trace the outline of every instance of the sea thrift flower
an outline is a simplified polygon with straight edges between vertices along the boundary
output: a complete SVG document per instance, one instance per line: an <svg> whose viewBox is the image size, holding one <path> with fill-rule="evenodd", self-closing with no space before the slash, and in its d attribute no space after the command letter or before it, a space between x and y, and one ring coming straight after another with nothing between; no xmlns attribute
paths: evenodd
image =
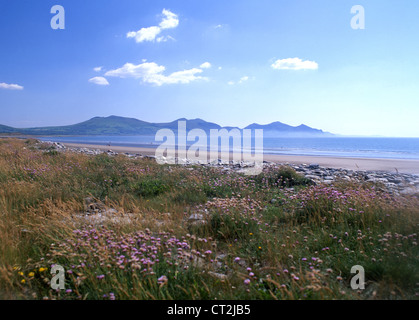
<svg viewBox="0 0 419 320"><path fill-rule="evenodd" d="M159 285L160 283L160 287L161 286L165 285L168 281L168 278L167 277L163 275L164 276L161 276L157 281Z"/></svg>
<svg viewBox="0 0 419 320"><path fill-rule="evenodd" d="M244 284L247 285L249 285L251 281L249 280L251 279L246 279L245 281L244 279Z"/></svg>

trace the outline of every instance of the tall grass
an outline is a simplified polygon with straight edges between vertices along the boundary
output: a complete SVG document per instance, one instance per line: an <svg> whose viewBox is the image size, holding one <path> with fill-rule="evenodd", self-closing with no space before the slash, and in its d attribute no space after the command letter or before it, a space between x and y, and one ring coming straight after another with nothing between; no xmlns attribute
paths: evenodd
<svg viewBox="0 0 419 320"><path fill-rule="evenodd" d="M419 254L417 237L419 226L419 200L415 197L397 197L383 192L373 186L348 183L331 186L313 185L288 167L268 168L258 176L248 177L234 172L205 167L160 166L149 160L103 155L91 156L54 150L33 140L4 139L0 141L0 298L45 299L417 299L419 290ZM363 291L352 290L350 269L355 265L363 266L366 272L367 288ZM51 290L51 267L56 264L65 267L66 290ZM87 201L94 203L95 211L87 206Z"/></svg>

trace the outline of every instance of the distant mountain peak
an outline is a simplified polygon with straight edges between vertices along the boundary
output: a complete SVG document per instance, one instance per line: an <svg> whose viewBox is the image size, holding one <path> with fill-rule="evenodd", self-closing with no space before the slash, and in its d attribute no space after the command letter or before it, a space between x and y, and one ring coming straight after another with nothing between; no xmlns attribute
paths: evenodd
<svg viewBox="0 0 419 320"><path fill-rule="evenodd" d="M97 116L83 122L72 125L64 126L18 129L0 125L0 132L5 133L19 133L29 135L153 135L160 129L165 128L178 131L178 121L186 121L187 126L187 130L196 129L201 129L209 133L211 129L240 129L236 127L226 126L223 127L215 123L206 121L200 118L190 119L183 118L167 123L152 123L132 118L111 115L107 117L101 117ZM272 136L276 137L287 136L333 136L321 130L315 129L303 124L297 127L294 127L277 121L266 125L254 123L244 128L247 129L264 129L264 136Z"/></svg>

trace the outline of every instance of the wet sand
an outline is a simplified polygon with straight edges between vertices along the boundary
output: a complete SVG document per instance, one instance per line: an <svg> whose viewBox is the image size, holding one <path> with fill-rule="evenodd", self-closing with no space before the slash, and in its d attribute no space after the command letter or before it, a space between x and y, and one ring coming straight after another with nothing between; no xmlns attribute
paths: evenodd
<svg viewBox="0 0 419 320"><path fill-rule="evenodd" d="M277 163L302 164L308 164L315 163L323 167L340 168L352 170L381 171L405 173L412 174L419 174L419 160L389 159L355 158L337 157L315 156L287 155L281 155L265 154L262 160ZM66 146L72 148L83 148L105 150L103 151L111 150L120 153L126 153L146 155L155 155L155 148L115 146L94 145L69 143L62 143Z"/></svg>

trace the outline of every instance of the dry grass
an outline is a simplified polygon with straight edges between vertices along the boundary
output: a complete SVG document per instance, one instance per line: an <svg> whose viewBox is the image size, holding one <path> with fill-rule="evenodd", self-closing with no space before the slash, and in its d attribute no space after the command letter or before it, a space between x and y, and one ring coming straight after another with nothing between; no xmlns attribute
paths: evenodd
<svg viewBox="0 0 419 320"><path fill-rule="evenodd" d="M211 168L196 167L192 170L175 166L160 166L149 160L131 160L124 157L92 156L70 153L58 153L31 140L0 139L0 298L7 299L277 299L418 299L419 267L417 237L419 226L419 200L415 197L395 198L370 186L342 183L335 186L309 186L307 181L288 168L269 169L257 177L248 177ZM66 270L66 291L56 292L50 288L50 269L53 264L61 264ZM367 289L361 292L353 291L350 286L352 265L361 265L366 269ZM187 221L193 213L200 218L195 222ZM289 191L288 186L295 186L295 191Z"/></svg>

